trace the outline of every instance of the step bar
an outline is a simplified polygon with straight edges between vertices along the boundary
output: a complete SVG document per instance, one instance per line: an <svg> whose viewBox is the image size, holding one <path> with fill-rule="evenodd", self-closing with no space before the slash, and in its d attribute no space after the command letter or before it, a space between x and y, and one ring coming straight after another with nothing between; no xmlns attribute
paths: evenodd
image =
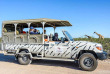
<svg viewBox="0 0 110 74"><path fill-rule="evenodd" d="M29 55L31 59L40 59L49 60L53 60L66 61L76 61L74 59L62 58L58 58L52 57L54 58L50 57L43 57L43 54L42 56L34 57L33 57L31 53L16 53L17 56L18 55L22 56L23 54L28 55ZM16 54L6 54L6 53L3 55L14 55Z"/></svg>
<svg viewBox="0 0 110 74"><path fill-rule="evenodd" d="M29 58L36 59L41 59L50 60L54 60L67 61L76 61L74 59L62 58L58 58L52 57L54 58L50 57L45 57L41 56L40 58L40 56L36 57L34 57L30 54L32 53L18 53L18 55L24 55L22 54L29 55L31 57Z"/></svg>

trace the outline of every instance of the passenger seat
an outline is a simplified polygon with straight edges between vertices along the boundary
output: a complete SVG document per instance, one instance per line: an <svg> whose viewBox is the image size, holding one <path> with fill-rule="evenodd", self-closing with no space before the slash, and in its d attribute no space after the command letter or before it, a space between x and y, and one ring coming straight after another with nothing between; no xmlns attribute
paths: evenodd
<svg viewBox="0 0 110 74"><path fill-rule="evenodd" d="M58 33L55 33L53 37L53 41L59 41L58 37Z"/></svg>

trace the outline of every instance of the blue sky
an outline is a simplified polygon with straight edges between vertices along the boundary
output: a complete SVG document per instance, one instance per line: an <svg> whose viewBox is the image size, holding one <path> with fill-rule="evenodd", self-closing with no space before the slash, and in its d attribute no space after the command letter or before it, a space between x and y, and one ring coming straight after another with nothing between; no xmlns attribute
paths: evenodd
<svg viewBox="0 0 110 74"><path fill-rule="evenodd" d="M72 36L76 38L77 37L84 37L85 34L95 37L99 37L96 35L92 33L95 31L101 34L105 37L107 38L109 37L110 39L110 30L109 32L110 26L110 0L0 0L0 31L1 31L2 21L9 20L15 20L28 19L45 18L58 19L63 20L67 20L74 26L70 27L67 27L57 28L56 31L59 32L60 35L62 35L61 33L61 29L65 29L70 32ZM51 30L52 30L53 33L53 29L48 29ZM50 33L51 31L47 32ZM1 32L0 34L1 37Z"/></svg>

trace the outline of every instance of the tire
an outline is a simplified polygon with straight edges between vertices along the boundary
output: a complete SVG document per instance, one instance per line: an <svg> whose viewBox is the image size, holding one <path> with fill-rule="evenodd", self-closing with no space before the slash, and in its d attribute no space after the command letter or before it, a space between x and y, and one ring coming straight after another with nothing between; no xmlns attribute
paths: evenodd
<svg viewBox="0 0 110 74"><path fill-rule="evenodd" d="M22 56L18 56L18 62L22 65L26 65L30 64L32 60L30 59L29 55L27 55L23 54ZM26 51L22 51L19 53L28 53Z"/></svg>
<svg viewBox="0 0 110 74"><path fill-rule="evenodd" d="M96 59L93 54L89 53L85 53L81 55L79 59L79 64L82 69L88 71L94 71L97 67L98 64Z"/></svg>

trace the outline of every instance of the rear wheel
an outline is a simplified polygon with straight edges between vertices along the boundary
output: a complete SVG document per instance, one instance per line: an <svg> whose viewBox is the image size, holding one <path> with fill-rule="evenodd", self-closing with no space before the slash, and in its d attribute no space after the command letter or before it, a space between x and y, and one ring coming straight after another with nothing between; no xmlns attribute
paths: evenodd
<svg viewBox="0 0 110 74"><path fill-rule="evenodd" d="M24 54L28 52L24 51L21 51L20 53L25 53L21 56L18 56L18 62L23 65L27 65L31 63L32 60L30 59L29 55Z"/></svg>
<svg viewBox="0 0 110 74"><path fill-rule="evenodd" d="M98 64L96 59L93 54L89 53L85 53L81 55L79 59L79 63L80 67L84 70L91 71L95 70L97 68L97 64Z"/></svg>

